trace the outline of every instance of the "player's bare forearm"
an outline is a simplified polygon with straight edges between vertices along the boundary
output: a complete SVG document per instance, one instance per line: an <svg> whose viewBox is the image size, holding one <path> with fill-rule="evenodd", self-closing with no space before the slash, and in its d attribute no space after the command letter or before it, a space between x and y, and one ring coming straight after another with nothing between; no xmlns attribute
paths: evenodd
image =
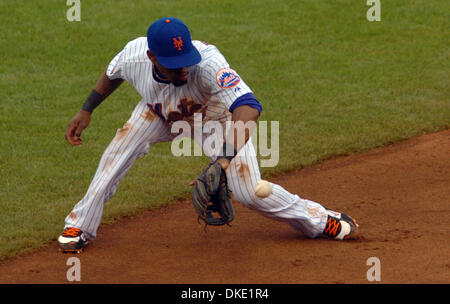
<svg viewBox="0 0 450 304"><path fill-rule="evenodd" d="M118 88L123 81L123 79L118 79L110 80L107 76L105 71L100 77L97 82L93 89L103 97L104 100L107 97Z"/></svg>
<svg viewBox="0 0 450 304"><path fill-rule="evenodd" d="M233 112L232 116L232 120L234 125L233 132L229 133L226 139L226 142L231 143L237 153L248 141L256 126L256 124L259 118L259 111L251 106L243 105L236 108ZM219 161L225 170L228 166L230 161L225 158L221 158L217 161Z"/></svg>
<svg viewBox="0 0 450 304"><path fill-rule="evenodd" d="M246 144L250 137L255 127L259 117L259 111L256 109L247 105L242 105L234 110L232 116L232 120L234 124L235 128L234 127L233 145L237 152Z"/></svg>
<svg viewBox="0 0 450 304"><path fill-rule="evenodd" d="M80 145L82 142L81 135L84 129L87 128L90 122L90 117L93 110L106 98L119 87L123 80L121 79L110 80L104 71L98 80L91 93L91 94L83 105L82 109L74 116L67 127L65 137L69 143L73 146Z"/></svg>
<svg viewBox="0 0 450 304"><path fill-rule="evenodd" d="M94 110L97 107L113 92L118 88L123 81L123 79L117 79L111 80L106 74L106 70L101 75L93 89L85 102L82 107L81 111L89 112L87 114L91 114Z"/></svg>

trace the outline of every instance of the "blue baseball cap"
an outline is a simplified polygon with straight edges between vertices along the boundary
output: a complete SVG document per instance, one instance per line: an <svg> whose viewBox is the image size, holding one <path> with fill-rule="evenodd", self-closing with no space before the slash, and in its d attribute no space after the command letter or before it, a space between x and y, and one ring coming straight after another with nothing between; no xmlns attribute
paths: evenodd
<svg viewBox="0 0 450 304"><path fill-rule="evenodd" d="M156 57L159 63L166 68L171 69L175 69L195 65L201 61L201 55L192 43L190 32L187 26L179 19L171 17L167 17L156 20L148 29L147 34L148 47Z"/></svg>

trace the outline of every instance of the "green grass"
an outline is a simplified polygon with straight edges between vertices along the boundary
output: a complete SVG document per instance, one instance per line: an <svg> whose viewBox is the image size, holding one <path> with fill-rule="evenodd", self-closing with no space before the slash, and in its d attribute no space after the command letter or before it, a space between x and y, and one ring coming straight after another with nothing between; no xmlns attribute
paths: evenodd
<svg viewBox="0 0 450 304"><path fill-rule="evenodd" d="M263 168L262 172L268 176L290 169L308 166L331 156L351 154L429 132L445 129L450 126L449 62L450 6L448 0L403 0L381 1L381 22L368 22L365 17L368 8L363 1L344 0L266 1L147 1L96 1L82 0L81 22L67 22L66 17L66 1L12 1L0 0L0 136L0 259L35 248L56 238L62 228L64 218L86 191L103 151L119 127L127 120L140 96L126 83L96 110L89 128L84 132L84 145L73 149L64 141L64 132L68 122L79 108L108 62L131 39L145 35L148 25L155 19L165 16L179 17L189 25L194 38L217 45L233 67L253 89L264 108L261 120L280 120L280 162L276 168ZM105 207L104 223L111 223L121 216L135 214L138 210L157 207L190 194L188 182L196 176L206 162L205 158L176 158L170 155L170 144L159 144L151 148L149 155L137 161L121 184L116 194Z"/></svg>

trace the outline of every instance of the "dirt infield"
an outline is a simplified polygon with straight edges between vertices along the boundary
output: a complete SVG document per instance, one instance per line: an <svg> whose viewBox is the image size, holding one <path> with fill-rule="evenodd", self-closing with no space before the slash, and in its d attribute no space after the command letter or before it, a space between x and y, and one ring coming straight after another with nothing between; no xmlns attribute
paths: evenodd
<svg viewBox="0 0 450 304"><path fill-rule="evenodd" d="M450 173L450 130L423 136L357 155L335 158L318 165L279 176L272 180L292 192L321 203L329 208L346 212L358 220L363 239L353 242L341 242L322 239L312 240L301 237L288 225L266 218L236 203L236 218L231 227L208 227L206 234L196 220L195 212L190 201L182 201L154 211L147 211L132 219L126 218L113 225L102 225L99 230L98 239L90 244L84 253L77 255L81 262L81 283L208 283L243 284L302 283L369 283L366 274L370 267L366 263L370 257L377 257L381 263L381 283L450 283ZM68 283L66 276L68 256L58 252L55 241L36 252L7 260L0 264L0 283Z"/></svg>

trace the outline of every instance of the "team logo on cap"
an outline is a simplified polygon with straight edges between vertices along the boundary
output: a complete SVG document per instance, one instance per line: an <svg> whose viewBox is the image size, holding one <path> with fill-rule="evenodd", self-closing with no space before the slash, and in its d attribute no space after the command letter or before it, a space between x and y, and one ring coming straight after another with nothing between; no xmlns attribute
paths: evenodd
<svg viewBox="0 0 450 304"><path fill-rule="evenodd" d="M182 38L180 35L177 40L177 38L173 38L173 43L175 48L179 51L181 51L183 46L183 43Z"/></svg>
<svg viewBox="0 0 450 304"><path fill-rule="evenodd" d="M219 86L223 88L231 88L235 86L240 82L240 78L238 74L234 71L228 68L223 68L218 71L216 75L216 80Z"/></svg>

